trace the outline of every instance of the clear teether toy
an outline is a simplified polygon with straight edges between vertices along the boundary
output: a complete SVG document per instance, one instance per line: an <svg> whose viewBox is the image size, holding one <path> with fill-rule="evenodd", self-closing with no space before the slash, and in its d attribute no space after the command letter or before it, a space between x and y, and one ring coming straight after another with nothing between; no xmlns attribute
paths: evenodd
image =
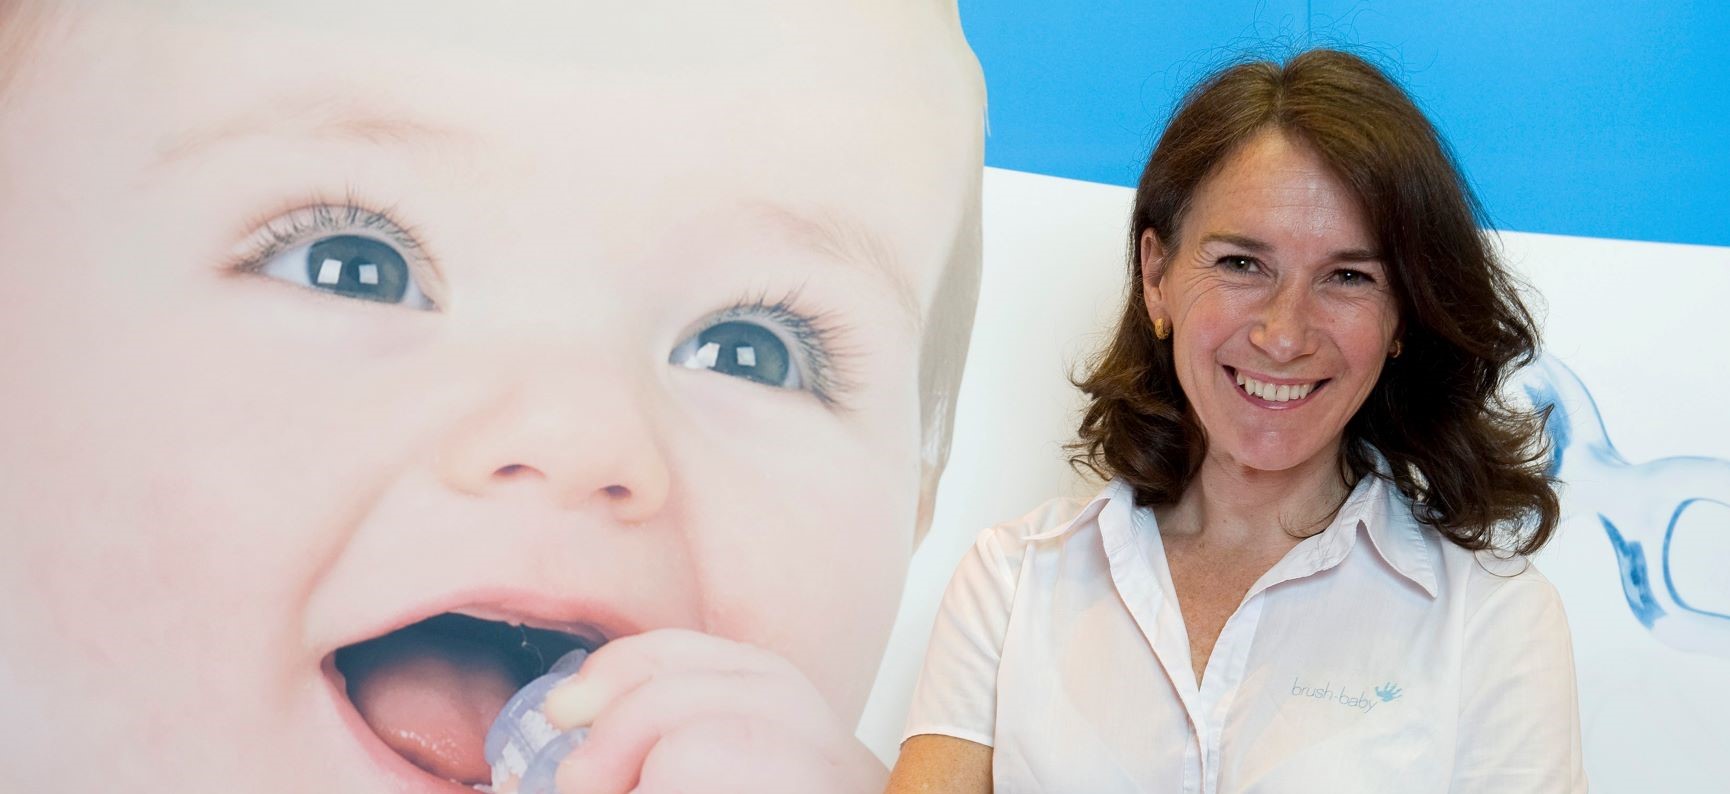
<svg viewBox="0 0 1730 794"><path fill-rule="evenodd" d="M549 722L541 710L547 696L555 688L576 673L586 659L589 652L579 648L563 656L543 675L534 679L512 696L492 724L485 739L484 752L492 770L492 790L510 791L509 785L515 781L517 794L555 794L553 775L560 761L580 744L587 735L587 728L577 728L563 734Z"/></svg>

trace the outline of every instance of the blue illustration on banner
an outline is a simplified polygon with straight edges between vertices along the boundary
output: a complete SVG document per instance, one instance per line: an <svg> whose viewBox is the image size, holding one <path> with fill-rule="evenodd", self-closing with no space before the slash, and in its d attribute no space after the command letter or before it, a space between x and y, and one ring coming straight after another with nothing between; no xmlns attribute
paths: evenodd
<svg viewBox="0 0 1730 794"><path fill-rule="evenodd" d="M1634 617L1663 643L1680 650L1730 658L1730 615L1690 605L1672 577L1671 552L1677 522L1691 505L1706 503L1730 507L1730 460L1697 456L1668 457L1638 464L1627 461L1611 443L1596 404L1578 376L1552 355L1543 354L1515 378L1535 407L1554 406L1547 432L1553 448L1549 473L1564 482L1564 513L1594 515L1607 535L1617 559L1623 593Z"/></svg>
<svg viewBox="0 0 1730 794"><path fill-rule="evenodd" d="M1401 695L1402 690L1391 681L1373 690L1379 696L1383 702L1390 702Z"/></svg>

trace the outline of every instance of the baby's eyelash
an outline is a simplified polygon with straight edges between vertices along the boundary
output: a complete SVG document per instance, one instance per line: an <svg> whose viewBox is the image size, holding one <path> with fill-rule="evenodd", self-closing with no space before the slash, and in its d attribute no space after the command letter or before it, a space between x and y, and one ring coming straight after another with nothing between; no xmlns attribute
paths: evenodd
<svg viewBox="0 0 1730 794"><path fill-rule="evenodd" d="M769 319L789 334L802 353L801 358L808 363L808 388L825 406L842 411L849 410L843 400L857 388L844 364L851 351L843 341L851 328L836 319L832 312L807 310L800 307L800 290L795 289L770 302L767 292L742 297L715 317L716 323L745 318Z"/></svg>
<svg viewBox="0 0 1730 794"><path fill-rule="evenodd" d="M395 219L388 208L375 208L350 191L340 200L332 201L316 195L294 207L258 220L252 225L257 229L247 252L231 263L231 269L241 272L255 271L280 253L311 240L315 235L360 232L369 232L399 248L412 269L433 268L412 227Z"/></svg>

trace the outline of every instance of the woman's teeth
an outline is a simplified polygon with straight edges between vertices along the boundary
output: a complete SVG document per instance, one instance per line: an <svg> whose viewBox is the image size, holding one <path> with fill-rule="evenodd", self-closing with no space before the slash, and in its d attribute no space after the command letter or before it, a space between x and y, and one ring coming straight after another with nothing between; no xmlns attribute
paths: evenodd
<svg viewBox="0 0 1730 794"><path fill-rule="evenodd" d="M1310 394L1320 381L1297 385L1285 384L1273 384L1263 383L1238 372L1236 376L1237 383L1248 393L1261 399L1273 402L1284 402L1302 400Z"/></svg>

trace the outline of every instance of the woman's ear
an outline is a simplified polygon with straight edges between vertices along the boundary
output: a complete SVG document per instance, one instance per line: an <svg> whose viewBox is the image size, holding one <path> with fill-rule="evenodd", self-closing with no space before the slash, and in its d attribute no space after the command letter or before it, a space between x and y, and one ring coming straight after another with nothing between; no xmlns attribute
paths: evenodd
<svg viewBox="0 0 1730 794"><path fill-rule="evenodd" d="M1166 252L1158 237L1152 229L1144 229L1139 239L1138 253L1144 302L1150 318L1160 318L1166 316L1161 285L1167 262Z"/></svg>

